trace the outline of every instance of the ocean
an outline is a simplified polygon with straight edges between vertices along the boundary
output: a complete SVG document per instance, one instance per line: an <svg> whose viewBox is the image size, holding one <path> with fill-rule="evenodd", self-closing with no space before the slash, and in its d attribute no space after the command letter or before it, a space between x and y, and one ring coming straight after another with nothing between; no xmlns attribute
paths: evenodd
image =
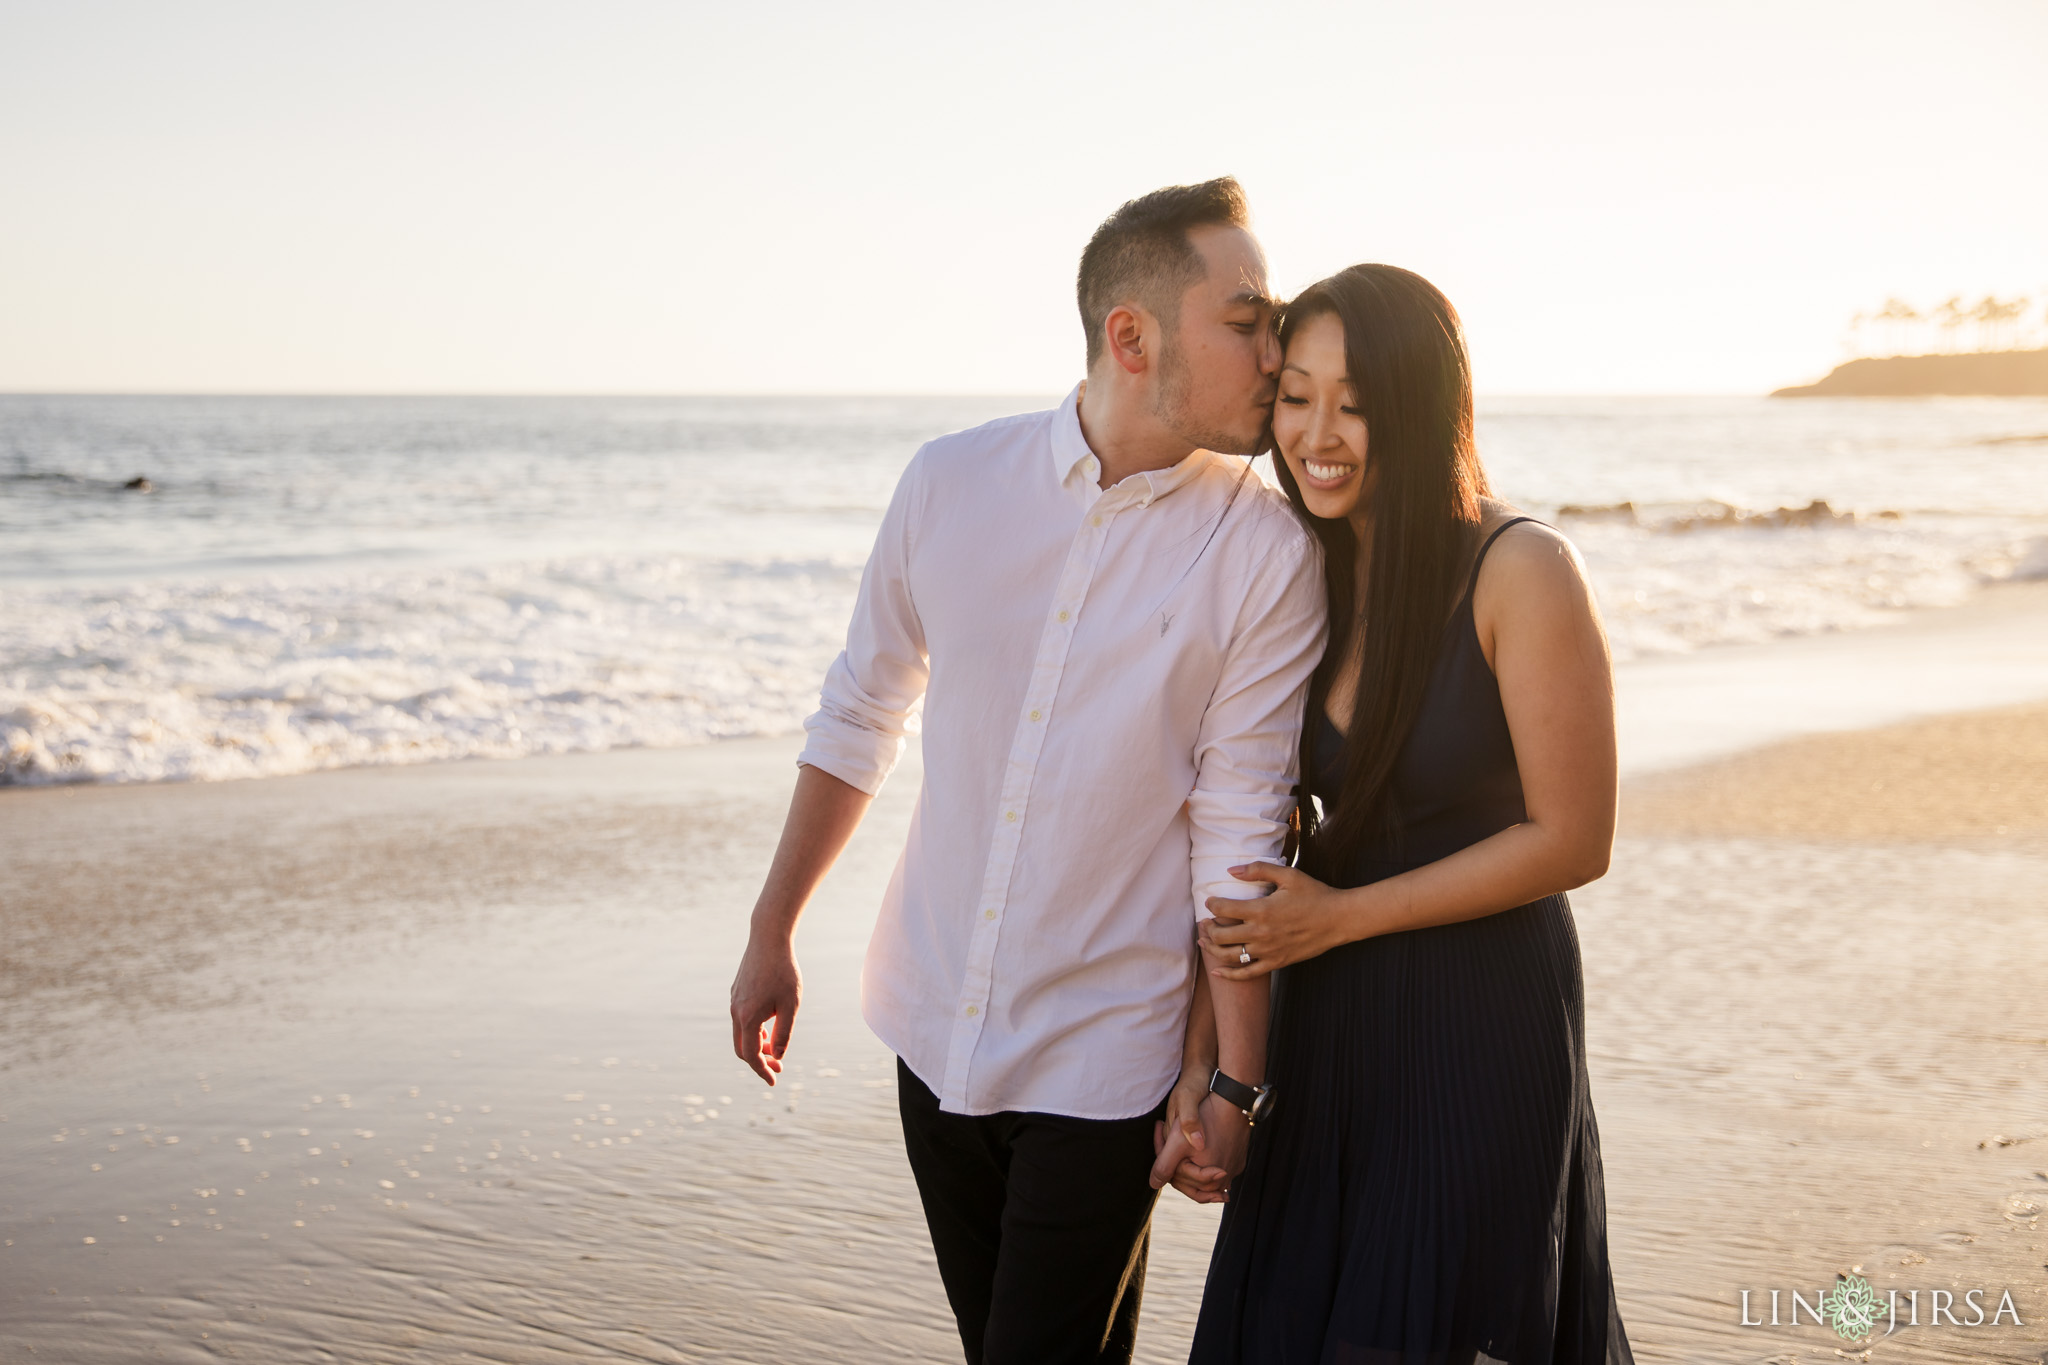
<svg viewBox="0 0 2048 1365"><path fill-rule="evenodd" d="M317 398L0 396L0 784L225 780L346 766L658 746L790 732L802 722L843 632L873 530L902 467L922 440L1054 398ZM1714 397L1487 399L1480 404L1480 450L1502 495L1563 527L1584 553L1621 661L1868 627L1914 609L1956 604L1997 582L2048 577L2048 400L1790 400Z"/></svg>

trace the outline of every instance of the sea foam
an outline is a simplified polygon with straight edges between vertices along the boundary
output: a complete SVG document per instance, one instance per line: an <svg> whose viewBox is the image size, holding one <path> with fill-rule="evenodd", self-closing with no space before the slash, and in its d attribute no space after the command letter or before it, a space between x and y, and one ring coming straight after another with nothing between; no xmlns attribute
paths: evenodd
<svg viewBox="0 0 2048 1365"><path fill-rule="evenodd" d="M1554 519L1585 556L1617 659L1686 652L1705 647L1863 628L1895 620L1903 610L1958 605L1985 585L2048 576L2048 526L1956 515L1784 517L1732 508L1650 507L1622 520L1609 509L1563 509Z"/></svg>
<svg viewBox="0 0 2048 1365"><path fill-rule="evenodd" d="M45 588L4 593L0 633L0 783L222 779L272 775L343 766L683 744L790 730L811 707L850 610L860 566L827 561L705 562L652 556L562 559L436 571L234 583L153 583L107 588Z"/></svg>
<svg viewBox="0 0 2048 1365"><path fill-rule="evenodd" d="M706 562L676 555L570 557L469 567L267 579L11 589L0 603L0 784L235 779L345 766L688 744L793 731L816 702L818 683L842 640L861 569L852 558ZM2048 539L1975 518L1836 519L1788 523L1759 516L1679 519L1655 509L1584 509L1555 516L1586 557L1618 659L1873 625L1910 608L1955 604L1987 582L2048 575Z"/></svg>

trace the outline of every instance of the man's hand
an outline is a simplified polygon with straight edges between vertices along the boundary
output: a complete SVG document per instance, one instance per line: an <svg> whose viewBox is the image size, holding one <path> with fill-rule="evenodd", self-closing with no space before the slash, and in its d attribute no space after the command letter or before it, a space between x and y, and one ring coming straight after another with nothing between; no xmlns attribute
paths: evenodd
<svg viewBox="0 0 2048 1365"><path fill-rule="evenodd" d="M751 938L731 988L730 1005L735 1053L772 1088L783 1064L803 986L792 943L778 937L767 941L758 935Z"/></svg>
<svg viewBox="0 0 2048 1365"><path fill-rule="evenodd" d="M1154 1127L1157 1157L1150 1177L1155 1190L1168 1183L1197 1203L1225 1202L1230 1182L1244 1170L1248 1154L1251 1122L1241 1109L1207 1090L1207 1077L1194 1078L1184 1075L1169 1097L1167 1118Z"/></svg>
<svg viewBox="0 0 2048 1365"><path fill-rule="evenodd" d="M1221 1169L1226 1174L1221 1184L1226 1192L1231 1181L1243 1172L1247 1161L1251 1127L1249 1118L1242 1110L1220 1096L1210 1093L1205 1096L1200 1106L1199 1122L1206 1139L1206 1159L1212 1167Z"/></svg>
<svg viewBox="0 0 2048 1365"><path fill-rule="evenodd" d="M792 947L797 924L804 906L854 832L871 798L865 793L812 765L800 766L796 788L775 857L752 916L749 941L729 995L736 1055L772 1087L782 1067L800 998L801 977Z"/></svg>

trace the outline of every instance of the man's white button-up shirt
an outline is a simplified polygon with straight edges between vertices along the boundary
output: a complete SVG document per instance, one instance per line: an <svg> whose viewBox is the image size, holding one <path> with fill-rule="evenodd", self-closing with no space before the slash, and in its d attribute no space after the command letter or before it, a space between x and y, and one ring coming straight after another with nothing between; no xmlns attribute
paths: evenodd
<svg viewBox="0 0 2048 1365"><path fill-rule="evenodd" d="M886 895L862 976L864 1018L952 1113L1028 1110L1099 1119L1135 1116L1153 1108L1177 1078L1196 962L1194 928L1209 895L1246 896L1229 865L1278 855L1295 779L1306 682L1321 652L1325 614L1318 547L1281 496L1238 459L1198 451L1171 468L1133 475L1105 492L1078 421L1078 390L1052 411L1017 416L932 441L918 451L898 485L865 571L845 650L829 670L801 760L871 794L879 789L923 712L924 782L906 847Z"/></svg>

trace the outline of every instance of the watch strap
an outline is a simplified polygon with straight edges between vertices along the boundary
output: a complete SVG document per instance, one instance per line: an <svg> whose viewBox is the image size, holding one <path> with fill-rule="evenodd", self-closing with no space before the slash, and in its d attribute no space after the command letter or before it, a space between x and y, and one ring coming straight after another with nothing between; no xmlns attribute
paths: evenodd
<svg viewBox="0 0 2048 1365"><path fill-rule="evenodd" d="M1213 1070L1208 1089L1250 1116L1253 1112L1261 1093L1259 1089L1230 1077L1219 1069Z"/></svg>

